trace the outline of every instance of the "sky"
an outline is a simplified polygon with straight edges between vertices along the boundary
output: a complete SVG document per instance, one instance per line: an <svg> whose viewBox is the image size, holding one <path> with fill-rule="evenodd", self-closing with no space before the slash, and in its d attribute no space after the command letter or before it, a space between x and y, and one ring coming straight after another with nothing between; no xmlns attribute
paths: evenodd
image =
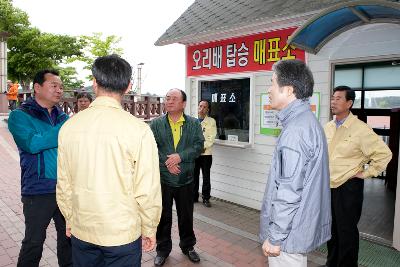
<svg viewBox="0 0 400 267"><path fill-rule="evenodd" d="M171 88L177 88L184 89L185 81L185 45L177 44L162 46L154 46L155 42L195 0L82 0L14 0L13 4L27 13L32 26L39 28L43 32L75 36L84 35L90 35L94 32L102 32L103 36L114 35L122 37L119 47L123 48L124 52L123 56L133 67L135 72L138 63L144 63L142 70L142 93L148 92L163 95ZM82 78L86 76L78 66L77 70ZM92 82L86 81L85 85L90 85Z"/></svg>

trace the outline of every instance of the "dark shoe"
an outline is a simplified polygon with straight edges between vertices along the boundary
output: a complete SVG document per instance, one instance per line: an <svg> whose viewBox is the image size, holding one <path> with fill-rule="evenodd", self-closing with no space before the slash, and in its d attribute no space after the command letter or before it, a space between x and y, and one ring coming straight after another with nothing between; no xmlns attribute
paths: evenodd
<svg viewBox="0 0 400 267"><path fill-rule="evenodd" d="M194 199L194 203L198 203L199 202L198 199Z"/></svg>
<svg viewBox="0 0 400 267"><path fill-rule="evenodd" d="M184 254L188 256L189 260L194 263L196 263L200 262L200 258L197 252L193 249L191 250L190 250L185 253Z"/></svg>
<svg viewBox="0 0 400 267"><path fill-rule="evenodd" d="M162 266L164 264L167 257L161 256L162 255L157 255L154 260L154 265L157 266Z"/></svg>
<svg viewBox="0 0 400 267"><path fill-rule="evenodd" d="M211 204L209 200L203 200L203 205L206 207L210 208L211 206Z"/></svg>

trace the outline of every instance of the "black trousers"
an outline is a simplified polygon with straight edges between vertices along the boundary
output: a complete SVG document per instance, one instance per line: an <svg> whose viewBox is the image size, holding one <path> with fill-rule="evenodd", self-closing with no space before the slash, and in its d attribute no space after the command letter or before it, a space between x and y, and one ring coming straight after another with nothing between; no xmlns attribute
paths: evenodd
<svg viewBox="0 0 400 267"><path fill-rule="evenodd" d="M193 191L194 183L189 184L181 187L172 187L161 183L162 197L162 212L160 222L158 226L156 235L157 241L157 254L163 256L167 257L170 253L172 249L171 229L172 225L172 210L173 200L175 200L178 222L178 227L180 239L179 246L184 253L193 248L196 243L196 238L193 229Z"/></svg>
<svg viewBox="0 0 400 267"><path fill-rule="evenodd" d="M133 242L124 245L116 246L101 246L92 244L81 240L73 236L71 237L72 245L73 267L140 267L142 255L141 238L139 238Z"/></svg>
<svg viewBox="0 0 400 267"><path fill-rule="evenodd" d="M211 187L210 180L210 171L212 164L212 155L202 155L195 160L194 177L194 181L195 185L194 190L194 201L197 201L199 196L199 178L200 170L201 168L203 178L202 191L202 196L203 200L209 200L210 198Z"/></svg>
<svg viewBox="0 0 400 267"><path fill-rule="evenodd" d="M358 267L359 237L359 233L357 225L361 216L363 199L364 179L352 178L337 188L331 188L331 195L332 217L332 239L327 243L328 249L327 266L354 267Z"/></svg>
<svg viewBox="0 0 400 267"><path fill-rule="evenodd" d="M60 267L72 266L72 256L70 239L66 237L66 226L65 221L56 203L56 194L44 194L46 195L24 196L22 197L23 209L25 220L25 236L23 240L18 259L17 267L34 267L38 266L42 255L43 245L46 238L46 230L52 218L54 221L57 233L57 253L58 263Z"/></svg>

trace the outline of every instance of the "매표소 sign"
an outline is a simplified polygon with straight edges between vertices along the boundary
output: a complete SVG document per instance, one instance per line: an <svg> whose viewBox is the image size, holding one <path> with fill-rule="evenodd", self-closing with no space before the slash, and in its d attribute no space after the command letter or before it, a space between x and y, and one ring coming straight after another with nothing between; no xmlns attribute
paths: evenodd
<svg viewBox="0 0 400 267"><path fill-rule="evenodd" d="M273 64L279 60L292 59L296 59L305 60L305 52L286 43L288 38L297 29L295 28L281 30L261 33L252 35L217 41L199 45L187 46L187 76L195 76L250 71L271 70Z"/></svg>

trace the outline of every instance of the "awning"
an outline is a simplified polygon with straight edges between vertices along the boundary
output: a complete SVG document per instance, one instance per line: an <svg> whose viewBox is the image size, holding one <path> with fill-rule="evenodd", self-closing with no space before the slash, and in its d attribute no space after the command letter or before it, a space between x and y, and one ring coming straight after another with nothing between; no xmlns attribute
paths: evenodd
<svg viewBox="0 0 400 267"><path fill-rule="evenodd" d="M325 44L338 35L352 28L372 23L393 23L400 24L400 3L387 1L371 1L365 0L363 1L353 1L342 3L327 9L308 20L304 25L296 30L289 39L288 43L293 45L315 55Z"/></svg>

